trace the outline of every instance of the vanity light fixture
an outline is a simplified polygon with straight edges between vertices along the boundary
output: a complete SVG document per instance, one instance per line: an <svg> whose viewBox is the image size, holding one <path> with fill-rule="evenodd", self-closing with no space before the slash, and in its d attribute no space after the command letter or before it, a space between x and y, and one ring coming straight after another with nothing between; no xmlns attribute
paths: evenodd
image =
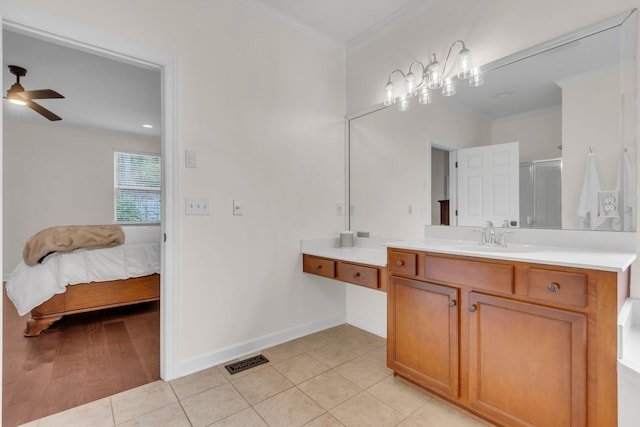
<svg viewBox="0 0 640 427"><path fill-rule="evenodd" d="M384 106L389 106L395 104L399 98L400 111L406 111L409 107L409 99L418 96L418 104L430 104L432 91L442 89L442 96L453 96L456 92L457 81L468 80L470 86L477 87L484 84L484 77L477 67L473 68L470 53L462 40L457 40L450 46L442 70L434 52L431 57L431 62L426 66L418 61L413 62L406 73L399 69L392 71L389 75L385 88ZM463 48L458 52L457 65L457 75L447 76L447 65L453 49L456 44L460 44ZM394 94L394 86L392 82L392 76L397 73L403 76L404 84L404 91L398 98ZM419 83L414 72L414 67L420 67Z"/></svg>

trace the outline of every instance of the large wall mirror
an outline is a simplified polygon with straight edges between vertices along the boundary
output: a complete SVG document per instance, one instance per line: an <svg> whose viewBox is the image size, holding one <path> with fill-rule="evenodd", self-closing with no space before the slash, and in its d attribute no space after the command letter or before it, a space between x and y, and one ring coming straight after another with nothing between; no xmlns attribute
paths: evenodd
<svg viewBox="0 0 640 427"><path fill-rule="evenodd" d="M412 104L408 111L400 112L396 106L384 107L380 105L348 116L350 230L369 232L371 236L405 239L413 239L421 235L424 225L477 226L489 218L499 225L506 220L511 226L529 228L635 231L636 85L636 14L634 10L491 63L481 68L486 84L474 88L460 82L455 96L447 98L435 93L429 105ZM510 149L515 146L513 174L499 186L494 183L489 195L470 181L460 167L482 151ZM500 213L509 202L498 200L507 193L515 189L514 207L501 217Z"/></svg>

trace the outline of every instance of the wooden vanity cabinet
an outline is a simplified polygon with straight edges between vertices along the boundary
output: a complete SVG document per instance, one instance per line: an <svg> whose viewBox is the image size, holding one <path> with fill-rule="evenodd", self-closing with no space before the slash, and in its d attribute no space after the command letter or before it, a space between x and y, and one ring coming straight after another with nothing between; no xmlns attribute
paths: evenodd
<svg viewBox="0 0 640 427"><path fill-rule="evenodd" d="M401 278L392 277L393 284L388 292L388 304L394 315L389 318L389 329L395 333L388 335L389 355L389 365L412 381L454 398L458 398L458 321L459 317L457 303L459 291L455 288Z"/></svg>
<svg viewBox="0 0 640 427"><path fill-rule="evenodd" d="M474 311L469 316L468 364L469 404L475 410L509 426L586 426L586 315L477 293L471 291L468 302Z"/></svg>
<svg viewBox="0 0 640 427"><path fill-rule="evenodd" d="M389 267L387 364L394 372L499 425L509 426L596 427L613 427L617 425L616 323L618 311L628 294L629 272L620 273L441 254L388 248ZM415 269L410 271L390 259L416 259Z"/></svg>
<svg viewBox="0 0 640 427"><path fill-rule="evenodd" d="M303 254L303 272L317 275L336 280L383 291L387 290L387 275L386 268L382 267L329 258L320 257L313 255Z"/></svg>

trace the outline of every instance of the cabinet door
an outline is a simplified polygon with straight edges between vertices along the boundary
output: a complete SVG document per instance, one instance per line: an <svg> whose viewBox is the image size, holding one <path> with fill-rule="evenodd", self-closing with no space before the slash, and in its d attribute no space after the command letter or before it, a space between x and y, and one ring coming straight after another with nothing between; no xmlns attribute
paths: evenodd
<svg viewBox="0 0 640 427"><path fill-rule="evenodd" d="M458 397L458 311L457 307L458 289L411 280L392 277L388 293L388 365L390 369L413 381L454 398Z"/></svg>
<svg viewBox="0 0 640 427"><path fill-rule="evenodd" d="M532 426L543 427L586 426L586 315L479 294L471 293L469 312L469 397L471 407L508 426Z"/></svg>

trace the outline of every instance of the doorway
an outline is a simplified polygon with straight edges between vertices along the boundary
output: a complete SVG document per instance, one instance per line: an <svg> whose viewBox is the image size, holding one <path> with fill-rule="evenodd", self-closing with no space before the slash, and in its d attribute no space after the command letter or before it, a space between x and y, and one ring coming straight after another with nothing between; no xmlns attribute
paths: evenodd
<svg viewBox="0 0 640 427"><path fill-rule="evenodd" d="M456 215L457 207L457 202L456 198L457 190L457 179L455 166L456 162L456 149L444 143L438 142L430 142L427 148L429 155L428 162L429 166L428 170L429 196L431 215L431 225L457 225L457 219Z"/></svg>
<svg viewBox="0 0 640 427"><path fill-rule="evenodd" d="M449 152L440 148L431 146L431 172L432 176L431 183L431 210L432 214L431 225L450 225L450 180L449 157Z"/></svg>
<svg viewBox="0 0 640 427"><path fill-rule="evenodd" d="M47 28L32 26L28 22L36 22L40 25L45 25L39 16L31 16L29 11L18 8L3 16L3 28L73 47L105 57L149 67L155 67L161 70L162 110L161 128L162 132L161 145L163 178L162 203L162 228L163 242L161 246L162 269L161 275L160 332L160 377L166 381L177 377L177 324L176 254L178 206L177 195L177 168L178 160L176 134L176 58L172 55L98 32L85 28L80 29L62 22L52 21L46 23ZM14 19L10 14L15 14L19 19Z"/></svg>

